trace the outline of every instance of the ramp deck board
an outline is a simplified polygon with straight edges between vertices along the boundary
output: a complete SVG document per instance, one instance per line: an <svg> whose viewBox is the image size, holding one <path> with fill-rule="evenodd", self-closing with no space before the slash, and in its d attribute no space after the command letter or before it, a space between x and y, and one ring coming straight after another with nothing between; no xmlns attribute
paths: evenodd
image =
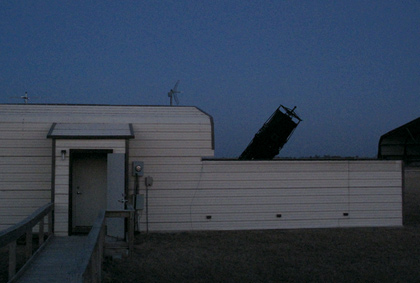
<svg viewBox="0 0 420 283"><path fill-rule="evenodd" d="M26 271L17 282L70 282L74 281L74 274L81 263L81 256L87 237L85 236L71 236L69 237L54 237L48 245L30 265Z"/></svg>

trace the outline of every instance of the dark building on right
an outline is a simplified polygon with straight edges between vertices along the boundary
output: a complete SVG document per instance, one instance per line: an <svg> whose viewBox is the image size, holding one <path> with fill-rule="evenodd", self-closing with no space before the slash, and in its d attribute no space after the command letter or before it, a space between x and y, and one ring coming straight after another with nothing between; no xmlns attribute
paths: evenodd
<svg viewBox="0 0 420 283"><path fill-rule="evenodd" d="M403 160L408 163L416 162L420 162L420 118L418 118L393 130L381 136L378 147L378 158L381 159L399 160Z"/></svg>

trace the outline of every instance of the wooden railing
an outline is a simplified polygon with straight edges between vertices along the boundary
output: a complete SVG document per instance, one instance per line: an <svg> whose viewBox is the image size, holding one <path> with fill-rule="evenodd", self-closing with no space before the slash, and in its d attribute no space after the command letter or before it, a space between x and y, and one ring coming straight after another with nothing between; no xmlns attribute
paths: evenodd
<svg viewBox="0 0 420 283"><path fill-rule="evenodd" d="M24 272L24 271L34 257L33 256L38 254L44 247L51 238L53 230L52 217L53 203L48 203L38 209L25 219L17 224L1 232L0 233L0 248L8 245L9 251L9 257L8 274L9 281L12 281ZM25 263L21 269L16 273L16 262L17 240L26 233ZM38 234L39 240L39 245L37 251L33 254L32 238L33 234L32 230L39 222L39 230ZM44 228L45 224L44 219L48 214L48 237L46 241L44 241Z"/></svg>
<svg viewBox="0 0 420 283"><path fill-rule="evenodd" d="M128 210L107 210L106 213L106 218L125 218L126 220L127 226L127 230L126 241L124 242L113 242L105 243L105 248L106 250L119 249L124 249L128 251L128 256L131 257L133 252L134 238L134 220L135 210L131 209L126 209Z"/></svg>
<svg viewBox="0 0 420 283"><path fill-rule="evenodd" d="M75 271L76 282L101 282L101 275L103 255L103 250L105 238L105 212L103 209L99 214L93 225L91 230L85 243L84 253L80 257L82 261L80 265L79 264L79 269Z"/></svg>
<svg viewBox="0 0 420 283"><path fill-rule="evenodd" d="M75 282L101 282L102 275L101 274L104 248L112 248L111 243L105 243L106 226L105 225L105 218L126 218L127 220L128 232L125 241L122 246L128 249L128 255L131 257L133 251L134 237L134 210L120 210L118 211L101 211L98 216L88 236L84 250L84 254L80 256L83 262L79 265L79 269L75 271ZM121 247L121 243L118 243L118 247Z"/></svg>

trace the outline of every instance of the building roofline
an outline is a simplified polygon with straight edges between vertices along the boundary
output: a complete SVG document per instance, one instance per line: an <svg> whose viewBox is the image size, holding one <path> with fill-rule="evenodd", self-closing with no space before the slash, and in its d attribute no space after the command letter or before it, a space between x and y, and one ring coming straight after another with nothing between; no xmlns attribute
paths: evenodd
<svg viewBox="0 0 420 283"><path fill-rule="evenodd" d="M86 104L80 103L82 104L74 103L30 103L26 104L20 103L0 103L0 105L4 105L25 106L76 106L90 106L119 107L157 107L170 108L168 107L175 108L179 107L184 108L192 108L190 107L196 108L205 113L205 112L195 106L183 105L179 106L161 105L148 105L126 104Z"/></svg>

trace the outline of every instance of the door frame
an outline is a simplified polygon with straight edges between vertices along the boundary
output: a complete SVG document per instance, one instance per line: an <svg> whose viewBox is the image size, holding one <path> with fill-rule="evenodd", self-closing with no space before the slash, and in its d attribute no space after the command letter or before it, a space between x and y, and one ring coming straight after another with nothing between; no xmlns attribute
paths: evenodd
<svg viewBox="0 0 420 283"><path fill-rule="evenodd" d="M73 231L73 165L75 157L75 155L82 154L102 154L106 155L110 153L114 153L112 149L70 149L69 152L69 178L68 211L68 232L69 236L73 235L78 234Z"/></svg>
<svg viewBox="0 0 420 283"><path fill-rule="evenodd" d="M129 188L129 168L128 164L130 157L129 149L130 139L105 137L98 138L92 137L88 139L62 138L56 138L52 137L52 143L51 190L51 200L54 204L54 209L52 217L54 233L59 236L69 236L69 198L70 150L112 150L112 153L125 153L125 192L127 196L130 191Z"/></svg>

